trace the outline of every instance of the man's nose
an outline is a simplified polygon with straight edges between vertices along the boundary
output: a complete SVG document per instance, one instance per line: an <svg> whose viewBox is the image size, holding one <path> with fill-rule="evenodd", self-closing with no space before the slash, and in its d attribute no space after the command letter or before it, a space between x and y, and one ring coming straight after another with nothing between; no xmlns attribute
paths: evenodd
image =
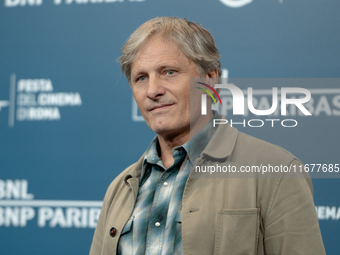
<svg viewBox="0 0 340 255"><path fill-rule="evenodd" d="M155 75L149 77L149 82L148 86L147 95L150 99L156 99L161 96L164 95L165 91L164 85L162 79L159 77Z"/></svg>

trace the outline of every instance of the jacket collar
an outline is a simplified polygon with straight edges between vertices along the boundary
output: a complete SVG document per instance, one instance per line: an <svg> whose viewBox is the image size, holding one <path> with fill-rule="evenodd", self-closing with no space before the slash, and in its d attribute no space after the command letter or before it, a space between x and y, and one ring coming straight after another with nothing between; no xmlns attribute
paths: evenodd
<svg viewBox="0 0 340 255"><path fill-rule="evenodd" d="M144 159L145 153L144 153L137 162L132 165L128 168L126 172L127 172L125 176L124 177L124 181L128 186L129 184L130 179L137 179L139 180L141 176L142 166L143 161Z"/></svg>
<svg viewBox="0 0 340 255"><path fill-rule="evenodd" d="M238 134L238 130L233 127L232 128L228 122L227 124L223 124L219 125L214 135L206 147L201 154L201 157L206 155L207 156L213 158L220 159L225 158L231 155L236 143L237 138ZM219 115L220 119L225 119L224 115Z"/></svg>

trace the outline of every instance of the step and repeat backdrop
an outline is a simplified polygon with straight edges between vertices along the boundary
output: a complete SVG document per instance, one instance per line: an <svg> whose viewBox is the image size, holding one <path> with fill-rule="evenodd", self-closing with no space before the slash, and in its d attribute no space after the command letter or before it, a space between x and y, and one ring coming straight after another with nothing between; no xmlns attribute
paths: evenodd
<svg viewBox="0 0 340 255"><path fill-rule="evenodd" d="M255 121L248 125L248 117L244 116L245 122L236 126L241 131L280 146L290 151L307 164L332 164L335 168L340 162L340 83L334 78L339 78L340 62L340 2L335 0L324 1L320 0L297 1L281 0L175 0L169 1L142 0L2 0L0 7L0 240L1 254L88 254L104 194L111 181L125 168L140 158L155 135L146 125L132 97L132 93L116 59L120 56L120 49L131 33L145 21L158 16L178 16L200 23L212 33L222 57L223 78L318 78L316 82L302 84L313 93L306 107L313 116L306 116L292 107L288 107L286 117L278 116L274 126L269 123L255 129ZM327 254L335 255L340 254L340 178L313 178L315 206ZM259 108L266 108L272 97L270 86L259 83L254 87L254 104ZM218 110L228 118L232 113L232 104L227 95L221 94L223 105ZM295 119L297 126L286 128L293 122L281 122L285 119Z"/></svg>

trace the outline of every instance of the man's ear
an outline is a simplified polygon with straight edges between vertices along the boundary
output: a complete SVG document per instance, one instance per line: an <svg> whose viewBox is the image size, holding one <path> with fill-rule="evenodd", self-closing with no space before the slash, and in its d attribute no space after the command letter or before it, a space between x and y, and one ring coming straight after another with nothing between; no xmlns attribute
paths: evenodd
<svg viewBox="0 0 340 255"><path fill-rule="evenodd" d="M217 78L217 80L219 76L218 71L219 70L215 69L211 71L206 74L208 77L206 78Z"/></svg>
<svg viewBox="0 0 340 255"><path fill-rule="evenodd" d="M214 87L216 86L214 85L219 83L219 74L217 69L213 69L215 70L211 70L211 71L206 73L205 78L208 78L209 80L209 84Z"/></svg>
<svg viewBox="0 0 340 255"><path fill-rule="evenodd" d="M208 78L210 85L215 88L215 84L218 84L219 82L219 74L217 69L213 69L213 70L207 73L206 74L205 78ZM217 95L214 94L214 97L217 101ZM220 89L217 89L217 93L219 93Z"/></svg>
<svg viewBox="0 0 340 255"><path fill-rule="evenodd" d="M205 78L209 78L211 85L214 86L215 84L219 84L218 83L219 74L217 69L213 69L215 70L211 70L211 71L206 73Z"/></svg>

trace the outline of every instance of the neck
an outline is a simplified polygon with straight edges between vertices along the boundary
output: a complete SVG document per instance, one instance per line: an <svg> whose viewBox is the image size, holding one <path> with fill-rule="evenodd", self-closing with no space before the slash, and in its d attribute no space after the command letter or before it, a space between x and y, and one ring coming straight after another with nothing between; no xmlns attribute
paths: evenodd
<svg viewBox="0 0 340 255"><path fill-rule="evenodd" d="M207 124L213 116L212 112L210 112L207 115L199 118L195 121L191 123L189 129L182 132L175 134L174 133L168 134L157 134L160 148L160 157L162 161L165 168L167 169L173 165L174 161L172 154L172 148L183 145L200 132Z"/></svg>

